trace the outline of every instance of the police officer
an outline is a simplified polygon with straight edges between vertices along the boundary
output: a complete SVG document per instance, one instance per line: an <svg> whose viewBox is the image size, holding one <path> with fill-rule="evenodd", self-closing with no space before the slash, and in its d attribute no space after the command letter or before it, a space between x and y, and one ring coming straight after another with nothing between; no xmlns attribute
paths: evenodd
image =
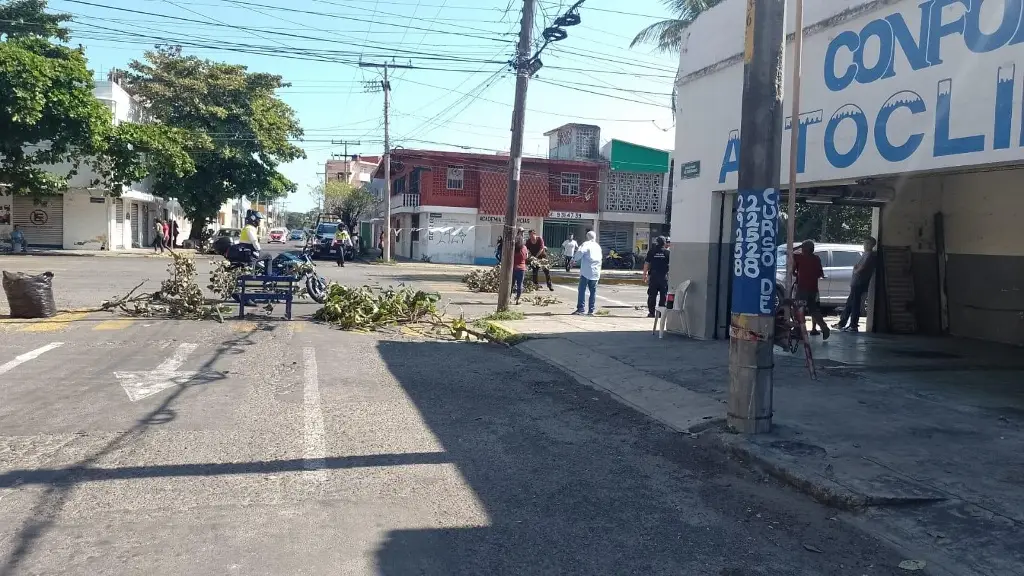
<svg viewBox="0 0 1024 576"><path fill-rule="evenodd" d="M658 236L646 257L643 269L643 277L648 286L648 301L649 317L655 317L656 302L659 307L665 306L668 290L668 279L670 252L666 246L667 242L665 236Z"/></svg>

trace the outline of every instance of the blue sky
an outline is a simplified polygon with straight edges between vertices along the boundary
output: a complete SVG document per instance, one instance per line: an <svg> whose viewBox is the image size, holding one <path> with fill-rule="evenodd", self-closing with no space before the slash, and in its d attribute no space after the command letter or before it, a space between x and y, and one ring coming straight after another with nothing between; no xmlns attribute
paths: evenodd
<svg viewBox="0 0 1024 576"><path fill-rule="evenodd" d="M280 91L281 97L296 110L306 135L303 145L308 158L281 168L300 188L288 200L288 209L305 210L314 205L307 188L321 180L325 160L345 150L331 140L361 141L348 148L349 153L378 154L383 150L382 94L364 92L363 82L380 78L377 70L359 67L356 63L392 61L427 69L396 70L392 77L392 144L408 148L456 150L459 145L480 152L507 151L515 80L505 64L515 50L521 5L517 0L133 0L50 0L50 10L72 13L75 18L73 42L84 45L92 69L102 78L110 68L121 67L156 43L182 43L187 54L247 65L251 70L279 74L294 86ZM568 29L569 38L548 46L541 58L545 66L529 85L524 153L544 156L548 147L544 132L568 122L594 123L602 127L602 141L617 138L666 149L672 146L674 127L668 100L678 56L657 54L651 48L627 49L634 32L669 14L658 0L587 0L580 10L582 24ZM534 37L572 2L540 0Z"/></svg>

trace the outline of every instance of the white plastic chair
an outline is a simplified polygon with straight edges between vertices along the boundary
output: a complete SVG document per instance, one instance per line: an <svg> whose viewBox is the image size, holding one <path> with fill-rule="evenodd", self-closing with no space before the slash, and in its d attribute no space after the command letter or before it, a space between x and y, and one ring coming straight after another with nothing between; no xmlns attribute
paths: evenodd
<svg viewBox="0 0 1024 576"><path fill-rule="evenodd" d="M686 280L677 287L674 294L673 308L669 309L663 305L656 308L653 331L658 333L659 339L663 338L669 313L674 313L679 316L683 329L684 333L688 330L688 325L685 306L686 304L686 296L691 285L692 280Z"/></svg>

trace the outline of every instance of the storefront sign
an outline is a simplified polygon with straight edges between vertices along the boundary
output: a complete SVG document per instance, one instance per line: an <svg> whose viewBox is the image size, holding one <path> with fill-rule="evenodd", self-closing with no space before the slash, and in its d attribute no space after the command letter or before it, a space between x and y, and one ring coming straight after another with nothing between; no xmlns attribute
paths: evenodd
<svg viewBox="0 0 1024 576"><path fill-rule="evenodd" d="M688 179L699 178L701 170L701 165L700 161L691 161L693 162L688 162L681 165L680 174L682 179Z"/></svg>
<svg viewBox="0 0 1024 576"><path fill-rule="evenodd" d="M770 315L774 313L773 304L776 276L776 242L779 215L778 191L774 189L740 191L737 195L733 273L732 314Z"/></svg>
<svg viewBox="0 0 1024 576"><path fill-rule="evenodd" d="M576 220L594 220L596 215L587 213L566 211L551 211L548 217L553 219Z"/></svg>
<svg viewBox="0 0 1024 576"><path fill-rule="evenodd" d="M505 220L505 216L480 215L478 218L479 223L484 224L503 224ZM527 225L531 223L531 218L527 217L519 217L517 220L517 224L522 225Z"/></svg>
<svg viewBox="0 0 1024 576"><path fill-rule="evenodd" d="M46 224L48 220L48 213L44 210L40 209L36 209L31 212L29 216L29 220L32 224L37 226L41 226Z"/></svg>
<svg viewBox="0 0 1024 576"><path fill-rule="evenodd" d="M827 32L807 38L805 68L817 73L804 75L802 98L805 108L796 119L785 118L785 130L797 130L797 171L807 181L902 172L911 167L916 171L1021 160L1024 156L1024 115L1019 98L1024 72L1020 49L1024 42L1024 0L969 0L904 0L885 10L874 10ZM722 165L716 180L723 185L739 171L740 133L735 125L720 127L724 145L719 150ZM723 119L736 117L732 109L716 111ZM738 65L729 71L739 77ZM783 166L787 163L788 149L784 151Z"/></svg>

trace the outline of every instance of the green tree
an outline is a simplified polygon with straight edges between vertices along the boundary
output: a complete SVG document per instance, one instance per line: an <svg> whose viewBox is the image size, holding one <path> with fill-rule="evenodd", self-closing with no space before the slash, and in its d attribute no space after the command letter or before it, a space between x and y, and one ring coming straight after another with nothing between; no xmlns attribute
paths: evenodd
<svg viewBox="0 0 1024 576"><path fill-rule="evenodd" d="M809 239L818 242L861 244L866 237L871 236L872 222L872 211L871 207L840 205L797 203L795 235L797 242ZM780 231L783 239L787 233L787 227L783 225Z"/></svg>
<svg viewBox="0 0 1024 576"><path fill-rule="evenodd" d="M71 19L69 15L45 13L46 0L11 0L0 2L0 183L11 193L42 195L59 193L66 189L70 177L77 173L83 161L96 167L100 177L92 184L108 186L114 194L120 193L122 186L142 179L152 166L159 164L171 171L188 172L190 166L180 147L184 135L162 126L113 126L111 113L92 93L92 76L82 49L68 47L69 31L63 25Z"/></svg>
<svg viewBox="0 0 1024 576"><path fill-rule="evenodd" d="M630 45L631 48L644 44L653 45L661 52L678 53L681 47L682 34L694 21L699 15L722 2L724 0L662 0L662 2L671 13L678 14L677 18L663 20L650 25L643 29L635 36Z"/></svg>
<svg viewBox="0 0 1024 576"><path fill-rule="evenodd" d="M366 186L358 187L342 181L331 181L325 184L320 184L311 188L311 194L315 199L319 199L325 215L329 215L340 220L352 231L358 230L358 225L361 219L372 214L376 204L376 200L370 190Z"/></svg>
<svg viewBox="0 0 1024 576"><path fill-rule="evenodd" d="M128 71L116 71L117 75L124 78L130 92L146 104L148 113L164 125L187 131L196 142L207 136L209 145L188 150L195 171L184 177L162 168L154 172L154 192L161 196L177 199L193 223L192 236L197 237L226 201L243 195L271 200L295 191L296 185L277 170L281 164L305 157L303 150L291 142L304 135L292 109L275 95L275 90L287 86L278 75L249 72L246 67L182 55L180 47L160 47L145 54L145 61L131 61Z"/></svg>

